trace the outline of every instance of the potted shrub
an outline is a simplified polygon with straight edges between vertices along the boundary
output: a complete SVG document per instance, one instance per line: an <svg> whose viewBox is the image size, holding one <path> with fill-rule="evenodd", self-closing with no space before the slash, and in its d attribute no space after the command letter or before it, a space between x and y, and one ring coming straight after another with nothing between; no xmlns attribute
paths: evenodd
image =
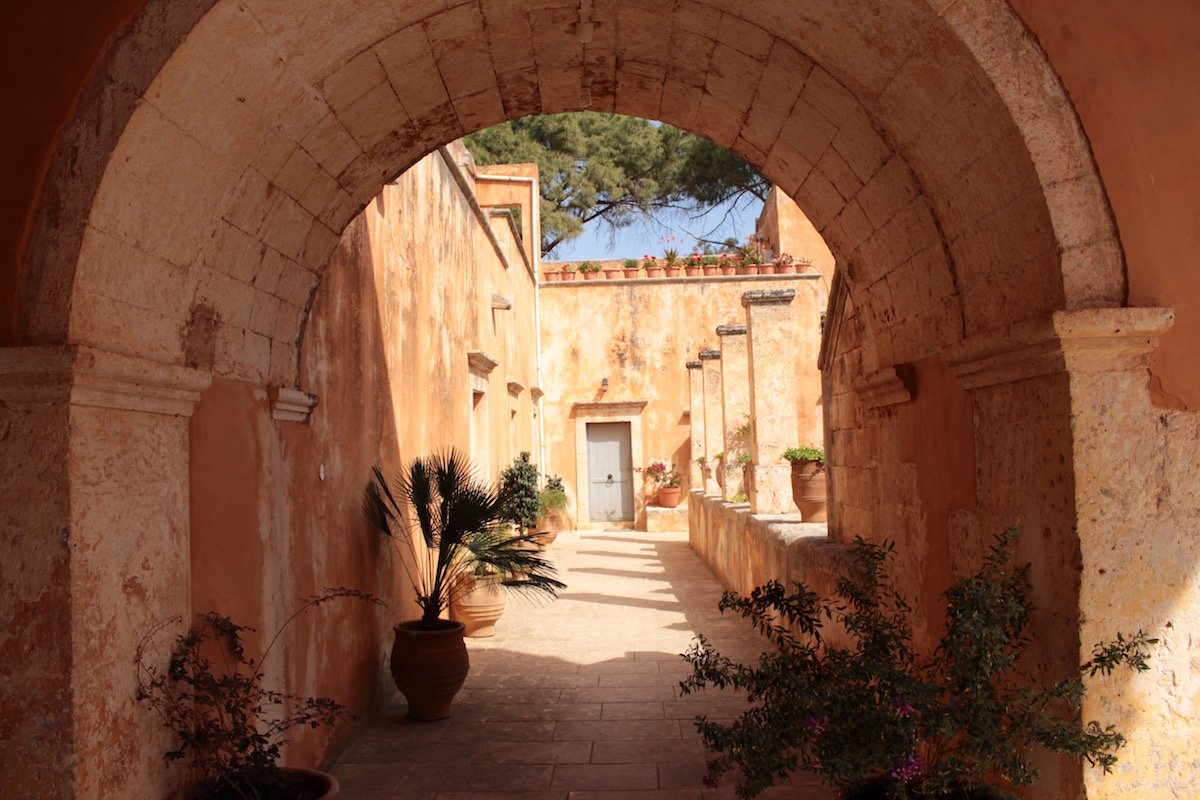
<svg viewBox="0 0 1200 800"><path fill-rule="evenodd" d="M908 604L892 587L887 570L894 547L855 540L856 576L838 580L834 598L823 598L799 583L789 592L777 581L754 589L747 599L727 591L718 607L738 612L778 648L751 667L723 658L701 636L685 655L694 673L680 684L686 694L711 685L748 693L758 704L729 726L697 717L697 729L713 754L704 783L710 787L733 769L739 773L738 797L750 799L793 770L817 771L844 797L859 800L987 800L1012 797L1011 789L1032 784L1039 775L1027 751L1031 746L1083 759L1110 772L1124 739L1113 727L1078 720L1085 689L1080 675L1108 674L1118 666L1146 671L1149 647L1157 642L1142 633L1097 645L1078 673L1048 686L1039 685L1025 669L1021 658L1031 639L1030 565L1011 564L1018 534L1012 527L998 537L978 574L957 580L945 594L946 618L942 640L931 656L913 652ZM829 620L847 633L847 644L834 644L822 635L822 626Z"/></svg>
<svg viewBox="0 0 1200 800"><path fill-rule="evenodd" d="M723 276L732 276L737 274L738 269L739 259L733 255L726 253L722 253L718 258L718 266Z"/></svg>
<svg viewBox="0 0 1200 800"><path fill-rule="evenodd" d="M794 274L796 269L793 257L786 253L779 253L774 257L775 271L778 274Z"/></svg>
<svg viewBox="0 0 1200 800"><path fill-rule="evenodd" d="M584 280L595 280L600 278L600 266L590 261L585 261L580 263L578 268Z"/></svg>
<svg viewBox="0 0 1200 800"><path fill-rule="evenodd" d="M682 265L677 244L680 240L673 236L667 236L662 239L664 246L663 267L666 277L678 277Z"/></svg>
<svg viewBox="0 0 1200 800"><path fill-rule="evenodd" d="M159 623L142 638L135 652L138 688L136 700L149 704L176 738L178 746L164 754L167 762L182 761L199 779L187 796L191 800L316 800L336 797L339 788L334 777L314 770L278 767L281 749L292 729L334 724L348 715L342 705L327 697L311 698L263 688L264 664L283 630L304 611L338 598L349 597L379 603L375 597L352 589L329 589L308 598L280 627L258 659L246 656L242 635L255 631L215 612L198 615L196 624L178 636L164 671L152 663L153 642L165 629L179 622L178 616ZM219 665L212 660L214 651L225 655Z"/></svg>
<svg viewBox="0 0 1200 800"><path fill-rule="evenodd" d="M699 274L702 268L703 258L698 252L694 252L688 256L688 260L684 265L685 276L695 276Z"/></svg>
<svg viewBox="0 0 1200 800"><path fill-rule="evenodd" d="M713 255L705 255L701 260L701 268L703 276L712 276L717 275L720 271L719 260L717 256Z"/></svg>
<svg viewBox="0 0 1200 800"><path fill-rule="evenodd" d="M571 281L575 280L576 270L575 266L569 264L561 266L560 275L560 279L563 281Z"/></svg>
<svg viewBox="0 0 1200 800"><path fill-rule="evenodd" d="M628 279L635 279L639 277L640 265L638 260L633 258L626 258L623 262L624 277Z"/></svg>
<svg viewBox="0 0 1200 800"><path fill-rule="evenodd" d="M827 498L824 453L821 448L803 446L789 449L782 454L782 458L790 462L793 499L805 522L821 522L827 520Z"/></svg>
<svg viewBox="0 0 1200 800"><path fill-rule="evenodd" d="M647 478L653 481L657 489L657 505L668 508L675 508L679 503L681 491L681 475L676 465L672 463L668 469L665 462L658 461L653 463L645 470Z"/></svg>
<svg viewBox="0 0 1200 800"><path fill-rule="evenodd" d="M642 268L647 272L647 277L652 278L663 277L663 268L658 262L656 257L647 255L643 257Z"/></svg>
<svg viewBox="0 0 1200 800"><path fill-rule="evenodd" d="M538 541L540 545L547 546L553 542L566 523L571 523L568 511L568 499L560 476L551 476L547 478L546 485L539 494L539 514L537 528L539 535Z"/></svg>
<svg viewBox="0 0 1200 800"><path fill-rule="evenodd" d="M510 526L500 521L507 502L502 490L473 478L469 458L453 448L445 453L415 458L397 478L394 492L377 466L364 492L363 510L371 526L393 544L414 590L423 616L396 624L390 669L398 687L408 701L408 717L421 721L448 717L453 699L461 687L469 668L462 623L441 619L455 600L471 588L461 579L482 565L501 576L506 587L555 595L564 585L554 578L554 569L533 544L535 533L513 534Z"/></svg>
<svg viewBox="0 0 1200 800"><path fill-rule="evenodd" d="M548 268L543 270L544 277L546 282L557 282L561 278L561 270Z"/></svg>
<svg viewBox="0 0 1200 800"><path fill-rule="evenodd" d="M615 280L624 277L623 267L619 267L615 265L604 266L605 279L610 280Z"/></svg>
<svg viewBox="0 0 1200 800"><path fill-rule="evenodd" d="M812 270L812 262L811 258L804 257L796 260L796 269L798 273L806 273Z"/></svg>

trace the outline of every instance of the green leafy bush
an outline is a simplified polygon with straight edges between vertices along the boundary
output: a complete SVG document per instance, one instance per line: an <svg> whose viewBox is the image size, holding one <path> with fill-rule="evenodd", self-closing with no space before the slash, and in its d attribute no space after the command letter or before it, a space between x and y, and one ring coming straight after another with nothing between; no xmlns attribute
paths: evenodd
<svg viewBox="0 0 1200 800"><path fill-rule="evenodd" d="M1119 665L1146 671L1149 647L1158 641L1141 633L1097 645L1078 673L1047 687L1037 684L1022 666L1031 615L1029 565L1010 564L1018 535L1012 527L998 537L979 574L958 580L946 593L947 617L943 638L932 657L920 658L912 651L908 604L891 588L887 568L894 547L856 540L855 553L861 580L840 579L835 598L822 598L799 583L790 593L777 581L755 589L748 598L727 592L718 607L739 612L776 645L778 651L762 655L758 666L744 666L719 655L702 636L685 655L694 673L680 684L686 694L710 685L744 691L755 705L729 726L699 717L696 725L707 747L714 753L705 782L710 786L732 771L739 773L738 797L751 798L796 769L822 773L827 783L846 793L873 782L880 798L935 798L987 786L991 796L1005 797L1011 788L1030 784L1039 776L1026 751L1031 744L1111 770L1124 739L1112 726L1078 722L1085 689L1080 675L1108 674ZM837 647L822 636L823 621L835 620L847 633L851 644Z"/></svg>
<svg viewBox="0 0 1200 800"><path fill-rule="evenodd" d="M539 469L530 462L530 452L522 451L517 459L501 472L501 520L509 522L522 528L530 528L536 524L540 510L540 501L538 485Z"/></svg>
<svg viewBox="0 0 1200 800"><path fill-rule="evenodd" d="M784 451L781 458L790 462L805 461L815 461L823 465L825 458L824 452L821 448L806 446L799 446L801 447L790 448Z"/></svg>

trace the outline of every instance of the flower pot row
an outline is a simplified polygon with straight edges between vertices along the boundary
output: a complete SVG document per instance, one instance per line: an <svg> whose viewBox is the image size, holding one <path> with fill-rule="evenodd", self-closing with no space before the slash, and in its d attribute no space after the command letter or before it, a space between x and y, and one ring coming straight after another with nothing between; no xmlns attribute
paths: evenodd
<svg viewBox="0 0 1200 800"><path fill-rule="evenodd" d="M546 282L604 280L675 277L795 274L807 272L810 265L793 263L748 264L742 263L727 264L668 266L605 269L596 271L556 270L544 270L544 278Z"/></svg>

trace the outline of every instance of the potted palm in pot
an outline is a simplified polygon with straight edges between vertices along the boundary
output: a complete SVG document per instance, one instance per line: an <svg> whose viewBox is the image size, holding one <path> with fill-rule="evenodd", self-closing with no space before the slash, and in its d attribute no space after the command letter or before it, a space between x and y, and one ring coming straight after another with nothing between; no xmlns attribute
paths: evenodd
<svg viewBox="0 0 1200 800"><path fill-rule="evenodd" d="M473 477L469 458L453 448L445 453L415 458L396 479L394 491L377 466L364 492L363 510L371 526L390 541L400 557L422 612L420 619L397 622L390 667L397 686L409 702L408 717L418 720L442 719L450 714L452 701L465 680L469 667L462 622L442 619L454 601L472 588L461 579L482 566L501 576L505 587L554 595L565 585L554 578L554 568L532 544L535 533L515 534L501 519L505 501L503 490Z"/></svg>

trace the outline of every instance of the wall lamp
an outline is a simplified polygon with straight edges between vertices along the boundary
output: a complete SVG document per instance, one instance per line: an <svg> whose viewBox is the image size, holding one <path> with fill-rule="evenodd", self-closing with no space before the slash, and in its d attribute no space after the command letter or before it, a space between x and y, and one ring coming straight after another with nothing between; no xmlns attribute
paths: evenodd
<svg viewBox="0 0 1200 800"><path fill-rule="evenodd" d="M607 378L603 378L600 387L602 392L607 392L609 386L609 382Z"/></svg>

